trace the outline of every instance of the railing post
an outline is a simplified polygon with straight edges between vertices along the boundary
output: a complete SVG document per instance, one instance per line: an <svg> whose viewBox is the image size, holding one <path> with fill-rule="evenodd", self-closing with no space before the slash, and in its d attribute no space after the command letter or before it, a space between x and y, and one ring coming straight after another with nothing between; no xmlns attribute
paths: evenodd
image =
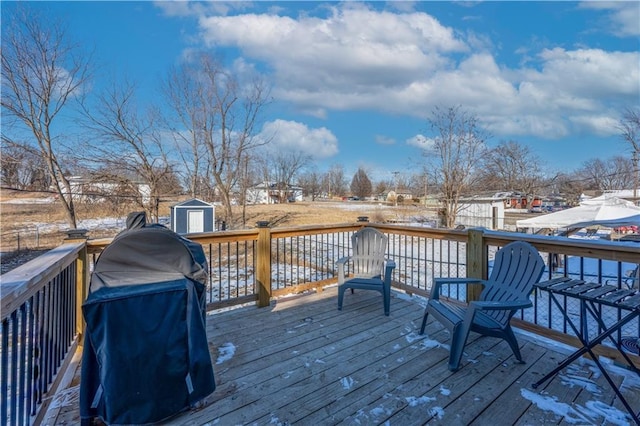
<svg viewBox="0 0 640 426"><path fill-rule="evenodd" d="M483 229L477 228L479 229L468 229L468 238L466 251L467 277L470 278L487 279L486 248L483 241ZM467 289L468 301L478 300L483 287L479 284L468 284Z"/></svg>
<svg viewBox="0 0 640 426"><path fill-rule="evenodd" d="M269 225L269 221L260 221L256 223L258 228L257 253L257 265L256 278L258 286L258 307L266 307L270 305L271 289L271 238Z"/></svg>
<svg viewBox="0 0 640 426"><path fill-rule="evenodd" d="M88 294L88 287L90 279L88 252L86 243L87 237L87 230L81 229L67 230L68 237L63 241L68 242L73 242L84 241L84 246L78 253L78 257L76 261L76 312L76 332L78 339L78 344L82 346L85 325L82 313L82 305Z"/></svg>

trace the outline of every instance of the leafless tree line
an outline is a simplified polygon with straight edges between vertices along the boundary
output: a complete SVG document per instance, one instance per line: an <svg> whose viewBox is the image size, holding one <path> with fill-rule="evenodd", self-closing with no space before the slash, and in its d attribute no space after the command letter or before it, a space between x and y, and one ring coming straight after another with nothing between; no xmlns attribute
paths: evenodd
<svg viewBox="0 0 640 426"><path fill-rule="evenodd" d="M70 176L79 171L73 164L81 164L84 171L107 181L143 183L148 187L146 210L157 220L160 197L167 194L167 182L178 176L192 196L213 195L222 203L226 218L231 219L232 192L244 184L252 151L263 142L255 138L256 125L269 96L266 86L261 80L246 81L228 71L211 53L198 53L179 67L170 70L161 85L159 105L141 105L136 84L125 80L115 81L101 91L91 91L93 74L91 57L83 52L80 46L69 43L64 27L41 16L36 16L25 8L11 18L2 45L2 105L5 122L2 133L3 159L3 186L26 185L53 188L64 208L70 226L75 227L77 222ZM173 189L182 193L181 185ZM35 156L41 161L28 161ZM71 128L80 130L73 134Z"/></svg>
<svg viewBox="0 0 640 426"><path fill-rule="evenodd" d="M427 121L430 138L426 142L421 172L405 173L373 183L365 169L360 168L352 178L346 176L342 165L336 164L324 173L315 169L309 156L299 152L272 149L272 137L259 137L258 128L270 101L269 87L259 76L232 73L210 52L197 52L181 64L169 70L158 86L158 104L141 104L136 83L122 79L95 90L92 55L70 41L64 26L24 8L21 13L5 18L2 42L2 185L6 187L53 190L64 208L69 226L75 227L77 221L70 175L83 174L96 181L117 183L119 188L131 189L143 182L148 188L148 197L132 196L156 220L162 197L181 193L222 203L224 220L233 227L232 205L246 205L245 195L248 187L258 182L274 182L280 190L297 184L309 198L344 196L350 194L363 197L401 187L417 194L438 194L442 201L446 226L453 226L462 196L489 190L511 190L540 195L553 192L575 197L587 189L604 190L638 186L640 112L629 108L621 116L619 130L632 155L589 160L580 169L549 176L540 159L525 146L515 141L504 141L490 149L488 142L490 137L476 117L461 106L435 108Z"/></svg>

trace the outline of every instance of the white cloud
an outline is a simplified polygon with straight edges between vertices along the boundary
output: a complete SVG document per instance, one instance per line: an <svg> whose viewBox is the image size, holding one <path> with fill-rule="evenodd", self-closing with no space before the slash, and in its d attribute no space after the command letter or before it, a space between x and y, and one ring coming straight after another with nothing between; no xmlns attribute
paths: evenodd
<svg viewBox="0 0 640 426"><path fill-rule="evenodd" d="M402 89L449 63L444 53L463 52L468 49L464 42L455 37L453 29L441 25L436 19L424 13L395 13L371 10L359 3L348 3L329 8L330 13L325 19L306 15L295 19L287 16L248 14L225 17L218 16L202 17L200 21L203 40L210 45L237 46L248 56L266 63L273 70L276 83L273 96L303 105L328 107L338 109L357 108L369 105L376 93Z"/></svg>
<svg viewBox="0 0 640 426"><path fill-rule="evenodd" d="M321 159L331 157L338 153L338 142L336 137L331 131L324 127L311 129L305 124L293 121L277 120L264 124L260 138L268 141L271 146L277 148L297 150L309 155L315 159Z"/></svg>
<svg viewBox="0 0 640 426"><path fill-rule="evenodd" d="M606 30L619 37L635 37L640 36L640 7L636 1L589 1L580 3L580 7L588 9L605 10L610 11L608 17L608 24Z"/></svg>
<svg viewBox="0 0 640 426"><path fill-rule="evenodd" d="M604 136L620 135L619 123L620 125L619 118L617 111L610 115L606 115L605 113L595 114L587 114L574 116L570 117L571 122L575 124L577 128L581 128L586 132L593 133Z"/></svg>
<svg viewBox="0 0 640 426"><path fill-rule="evenodd" d="M554 91L561 88L563 92L571 92L575 95L588 96L595 99L610 94L620 94L637 92L640 76L638 68L640 61L640 54L636 52L608 52L598 49L581 49L570 51L559 48L549 50L543 50L539 55L544 65L543 74L544 80L555 84Z"/></svg>
<svg viewBox="0 0 640 426"><path fill-rule="evenodd" d="M406 144L408 145L417 147L423 150L428 150L433 148L434 144L434 140L430 138L425 137L424 135L418 134L406 140Z"/></svg>
<svg viewBox="0 0 640 426"><path fill-rule="evenodd" d="M185 1L154 1L154 5L162 10L166 16L177 17L200 16L210 14L225 15L236 10L244 10L251 6L251 2L235 1L209 1L205 2Z"/></svg>
<svg viewBox="0 0 640 426"><path fill-rule="evenodd" d="M461 105L480 117L494 136L513 135L531 135L554 139L588 128L599 129L598 134L606 134L611 113L626 99L629 104L637 104L640 56L638 52L611 52L591 48L573 49L554 47L536 51L536 39L512 52L522 59L516 68L501 64L494 53L496 42L489 37L495 36L445 26L429 14L414 11L411 3L401 12L394 6L385 11L374 10L362 3L346 2L322 7L326 13L320 17L308 13L295 17L277 15L277 10L262 14L243 14L231 16L201 16L199 21L202 40L210 46L236 47L243 52L245 62L263 63L270 72L274 86L271 93L276 100L293 103L298 111L324 120L332 110L373 110L423 118L436 106ZM603 8L622 25L630 25L638 9L622 3L590 2L582 7ZM337 143L323 145L328 151L337 152Z"/></svg>
<svg viewBox="0 0 640 426"><path fill-rule="evenodd" d="M512 94L488 104L495 112L484 111L484 121L490 124L491 131L497 134L532 135L551 139L564 137L571 133L583 133L589 129L600 135L610 135L615 133L610 110L620 106L617 102L627 96L630 104L637 102L638 90L640 54L636 52L608 52L598 49L588 49L568 50L557 48L544 50L538 55L540 69L529 68L520 70L511 78L515 86Z"/></svg>

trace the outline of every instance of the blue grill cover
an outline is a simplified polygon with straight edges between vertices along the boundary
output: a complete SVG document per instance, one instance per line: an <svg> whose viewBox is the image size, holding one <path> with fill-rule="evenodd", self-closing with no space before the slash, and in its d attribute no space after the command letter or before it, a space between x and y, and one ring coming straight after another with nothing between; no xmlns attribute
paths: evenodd
<svg viewBox="0 0 640 426"><path fill-rule="evenodd" d="M97 262L92 276L89 295L82 308L86 324L81 374L80 413L84 424L93 417L98 417L108 424L143 424L161 421L189 408L215 390L214 374L208 347L205 323L205 285L207 277L206 259L201 246L185 239L165 228L149 227L127 231L119 235L103 252Z"/></svg>

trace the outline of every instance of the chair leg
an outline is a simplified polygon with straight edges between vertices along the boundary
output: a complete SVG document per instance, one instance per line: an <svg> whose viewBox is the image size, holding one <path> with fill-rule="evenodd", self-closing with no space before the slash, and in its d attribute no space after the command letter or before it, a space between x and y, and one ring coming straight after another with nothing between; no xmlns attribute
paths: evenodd
<svg viewBox="0 0 640 426"><path fill-rule="evenodd" d="M425 308L425 313L424 313L421 327L420 332L419 334L423 336L426 325L429 313L428 312L428 308L429 307Z"/></svg>
<svg viewBox="0 0 640 426"><path fill-rule="evenodd" d="M339 286L338 293L338 310L342 310L344 295L346 288L342 286Z"/></svg>
<svg viewBox="0 0 640 426"><path fill-rule="evenodd" d="M389 289L385 288L382 293L383 293L383 297L384 311L385 316L389 316L390 314L390 287Z"/></svg>
<svg viewBox="0 0 640 426"><path fill-rule="evenodd" d="M504 331L504 340L506 340L510 346L515 356L519 363L523 364L525 363L522 358L518 343L514 333L510 326L506 326L508 327Z"/></svg>
<svg viewBox="0 0 640 426"><path fill-rule="evenodd" d="M454 372L460 368L460 363L466 343L470 329L470 324L468 324L464 321L454 325L451 331L452 335L448 370Z"/></svg>

